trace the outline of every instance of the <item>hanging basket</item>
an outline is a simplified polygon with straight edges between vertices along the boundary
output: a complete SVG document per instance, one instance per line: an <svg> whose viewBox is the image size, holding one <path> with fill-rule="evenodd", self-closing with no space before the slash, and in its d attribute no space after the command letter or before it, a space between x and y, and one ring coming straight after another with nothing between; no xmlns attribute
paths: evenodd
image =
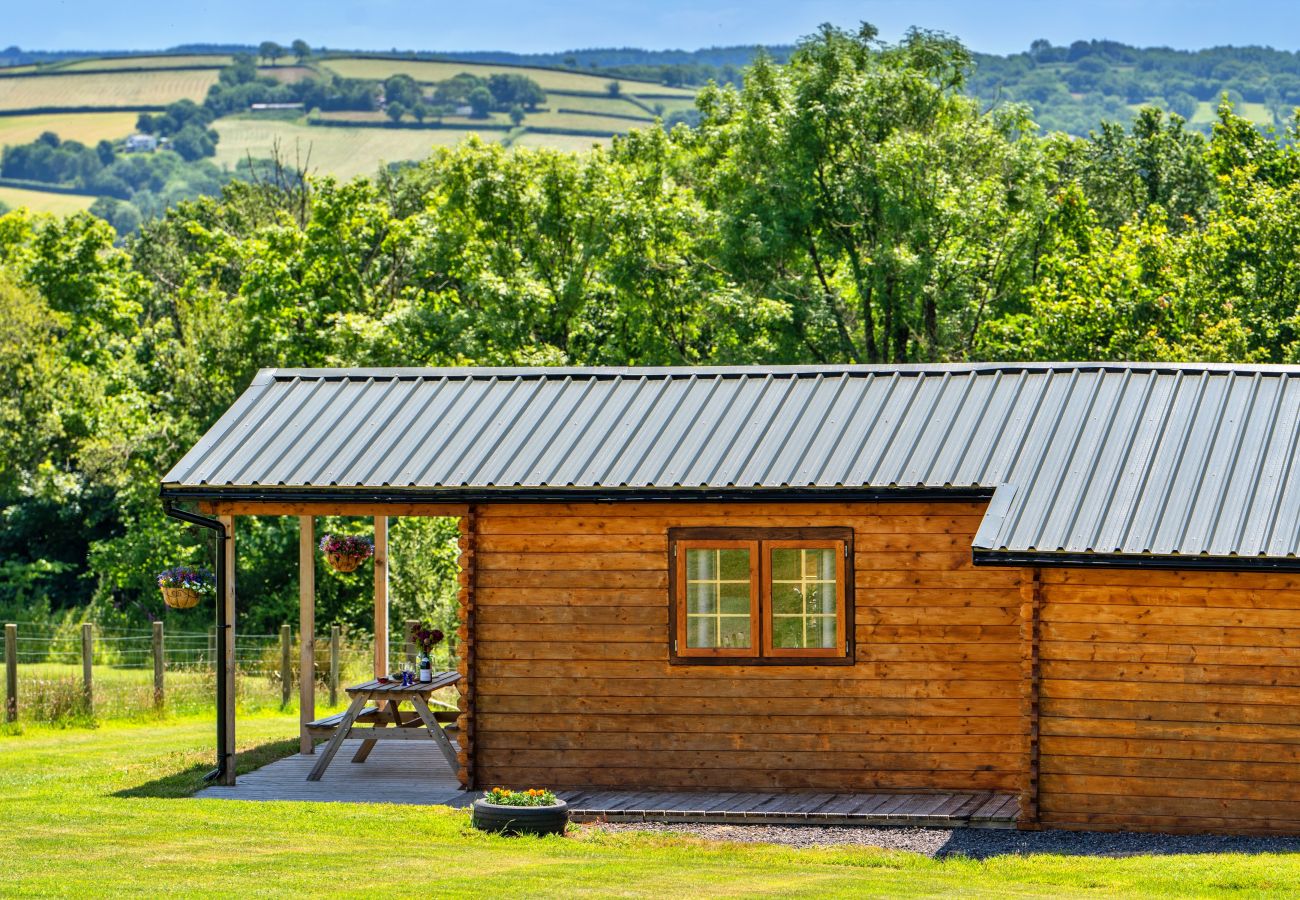
<svg viewBox="0 0 1300 900"><path fill-rule="evenodd" d="M160 589L167 606L176 609L188 609L197 606L200 596L196 590L184 587L164 587Z"/></svg>
<svg viewBox="0 0 1300 900"><path fill-rule="evenodd" d="M364 556L336 553L331 552L326 554L327 562L337 571L345 573L349 573L355 571L361 564L365 558Z"/></svg>

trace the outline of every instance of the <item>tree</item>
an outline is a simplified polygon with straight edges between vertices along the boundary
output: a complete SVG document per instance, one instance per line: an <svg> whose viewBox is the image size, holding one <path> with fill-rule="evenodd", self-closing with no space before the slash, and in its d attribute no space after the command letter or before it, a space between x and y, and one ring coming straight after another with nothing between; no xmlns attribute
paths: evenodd
<svg viewBox="0 0 1300 900"><path fill-rule="evenodd" d="M484 86L480 86L473 89L466 98L471 110L471 116L475 118L487 118L493 106L493 99L489 90Z"/></svg>
<svg viewBox="0 0 1300 900"><path fill-rule="evenodd" d="M617 98L621 95L621 83L616 80L612 80L606 83L606 89L609 96Z"/></svg>
<svg viewBox="0 0 1300 900"><path fill-rule="evenodd" d="M428 113L428 109L424 103L418 102L412 109L412 114L416 121L420 123L423 123Z"/></svg>
<svg viewBox="0 0 1300 900"><path fill-rule="evenodd" d="M302 64L312 57L312 50L309 44L305 41L301 39L295 39L291 45L291 49L298 63Z"/></svg>
<svg viewBox="0 0 1300 900"><path fill-rule="evenodd" d="M399 101L397 102L391 102L387 103L385 111L390 120L395 123L399 123L405 115L407 111L406 107Z"/></svg>
<svg viewBox="0 0 1300 900"><path fill-rule="evenodd" d="M525 118L525 112L522 106L515 104L509 109L509 117L511 122L515 127L519 127Z"/></svg>
<svg viewBox="0 0 1300 900"><path fill-rule="evenodd" d="M266 59L274 66L279 58L285 55L285 51L283 47L276 42L267 40L262 42L259 46L258 54L260 58Z"/></svg>

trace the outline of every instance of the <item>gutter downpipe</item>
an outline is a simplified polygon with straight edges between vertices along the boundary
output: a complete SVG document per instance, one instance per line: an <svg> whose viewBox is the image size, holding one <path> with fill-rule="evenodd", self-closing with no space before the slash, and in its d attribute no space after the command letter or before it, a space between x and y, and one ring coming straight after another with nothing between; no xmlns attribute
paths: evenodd
<svg viewBox="0 0 1300 900"><path fill-rule="evenodd" d="M216 639L217 675L216 699L218 712L217 721L217 768L204 776L204 781L209 782L225 775L230 762L225 750L227 742L225 709L227 702L227 647L231 625L226 619L224 599L226 595L226 545L228 536L224 524L219 520L177 508L173 499L163 499L163 509L166 516L216 532L217 538L215 581L217 601L217 632Z"/></svg>

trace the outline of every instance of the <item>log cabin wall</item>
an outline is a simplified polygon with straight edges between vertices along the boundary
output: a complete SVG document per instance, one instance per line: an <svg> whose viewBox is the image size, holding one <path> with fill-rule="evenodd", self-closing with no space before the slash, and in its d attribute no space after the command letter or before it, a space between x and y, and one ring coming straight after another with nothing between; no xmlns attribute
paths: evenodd
<svg viewBox="0 0 1300 900"><path fill-rule="evenodd" d="M1164 830L1296 833L1300 825L1300 576L1281 574L1042 569L1039 809L1043 826Z"/></svg>
<svg viewBox="0 0 1300 900"><path fill-rule="evenodd" d="M475 665L475 765L479 785L685 789L1019 789L1025 765L1019 569L973 568L969 549L984 512L984 503L699 503L485 504L477 514ZM676 526L786 527L849 526L855 531L855 665L670 665L667 529Z"/></svg>

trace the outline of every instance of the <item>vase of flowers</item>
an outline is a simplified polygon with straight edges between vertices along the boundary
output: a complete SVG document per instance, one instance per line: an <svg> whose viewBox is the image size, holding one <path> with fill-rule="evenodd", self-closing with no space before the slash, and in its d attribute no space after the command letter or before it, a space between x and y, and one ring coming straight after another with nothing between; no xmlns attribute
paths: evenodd
<svg viewBox="0 0 1300 900"><path fill-rule="evenodd" d="M369 538L353 535L338 535L327 533L322 536L319 546L320 550L325 553L328 563L337 571L346 573L355 571L363 562L374 554L373 542Z"/></svg>
<svg viewBox="0 0 1300 900"><path fill-rule="evenodd" d="M441 630L425 624L419 624L412 633L412 641L420 648L419 663L419 682L432 682L432 670L431 655L434 647L444 640L444 634Z"/></svg>
<svg viewBox="0 0 1300 900"><path fill-rule="evenodd" d="M552 791L545 789L510 790L503 788L494 788L473 803L472 823L476 829L507 835L539 835L564 834L570 816L567 803L557 798Z"/></svg>
<svg viewBox="0 0 1300 900"><path fill-rule="evenodd" d="M215 580L211 571L190 566L177 566L165 570L157 575L157 582L167 606L177 609L188 609L197 606L201 599L215 596Z"/></svg>

